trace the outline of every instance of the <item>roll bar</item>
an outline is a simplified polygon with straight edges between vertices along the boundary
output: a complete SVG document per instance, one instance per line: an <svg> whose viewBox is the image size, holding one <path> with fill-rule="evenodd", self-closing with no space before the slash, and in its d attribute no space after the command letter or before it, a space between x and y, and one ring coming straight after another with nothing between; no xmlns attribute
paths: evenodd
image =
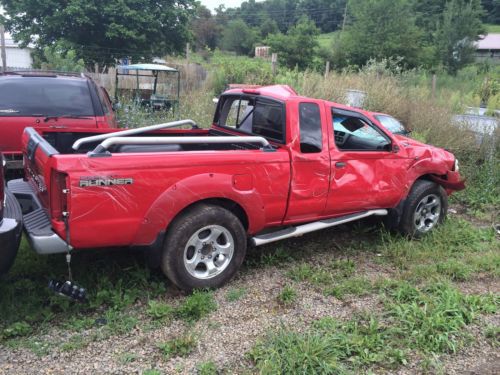
<svg viewBox="0 0 500 375"><path fill-rule="evenodd" d="M124 136L139 134L146 132L163 129L172 128L185 125L191 125L192 129L199 129L198 125L193 120L188 119L182 120L159 124L144 127L129 129L127 130L99 135L91 136L79 139L72 145L73 150L78 150L81 145L84 144L97 141Z"/></svg>
<svg viewBox="0 0 500 375"><path fill-rule="evenodd" d="M143 145L172 144L220 144L243 143L258 143L262 145L262 151L275 151L274 149L265 138L258 136L215 136L191 137L187 137L115 137L107 138L97 146L94 150L89 153L89 156L102 156L109 155L107 149L112 145L128 145L126 144Z"/></svg>

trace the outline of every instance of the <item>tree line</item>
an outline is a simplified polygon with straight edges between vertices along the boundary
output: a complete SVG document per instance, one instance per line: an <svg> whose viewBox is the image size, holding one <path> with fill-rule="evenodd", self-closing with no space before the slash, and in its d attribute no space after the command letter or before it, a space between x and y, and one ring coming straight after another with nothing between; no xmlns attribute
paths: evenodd
<svg viewBox="0 0 500 375"><path fill-rule="evenodd" d="M212 12L195 0L11 0L0 0L6 15L0 20L22 45L35 44L35 60L42 62L55 55L69 55L89 66L95 63L110 64L123 57L131 57L133 61L148 60L155 56L183 53L186 43L190 42L198 52L211 51L217 48L243 55L252 55L255 46L266 45L279 54L280 63L290 67L319 69L326 61L330 61L332 67L340 69L350 66L363 66L368 60L393 57L398 59L399 64L407 68L422 67L432 70L441 68L453 73L473 60L474 43L485 30L484 23L500 24L500 0L284 0L246 1L236 8L226 8L222 5ZM317 37L328 32L330 43L320 45Z"/></svg>
<svg viewBox="0 0 500 375"><path fill-rule="evenodd" d="M324 61L330 61L333 67L340 69L350 66L363 66L371 59L394 57L406 68L421 67L432 70L443 69L453 73L473 60L474 44L485 31L484 22L500 24L500 0L268 0L261 2L249 0L238 8L226 9L221 5L214 14L199 6L192 22L192 27L198 48L219 48L241 54L252 54L254 45L269 45L273 51L279 53L281 62L291 68L317 68L324 65ZM331 33L331 42L326 46L320 46L317 38L320 33Z"/></svg>

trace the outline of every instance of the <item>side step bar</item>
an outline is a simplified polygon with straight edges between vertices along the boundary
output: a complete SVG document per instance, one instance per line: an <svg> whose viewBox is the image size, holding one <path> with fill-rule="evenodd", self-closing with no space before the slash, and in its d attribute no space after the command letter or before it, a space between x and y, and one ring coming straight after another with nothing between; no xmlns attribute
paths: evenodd
<svg viewBox="0 0 500 375"><path fill-rule="evenodd" d="M376 209L335 218L318 221L309 223L295 227L290 227L270 233L255 236L251 238L251 242L254 246L258 246L281 240L288 238L301 236L307 233L339 225L371 216L375 215L378 216L383 216L388 214L386 209Z"/></svg>

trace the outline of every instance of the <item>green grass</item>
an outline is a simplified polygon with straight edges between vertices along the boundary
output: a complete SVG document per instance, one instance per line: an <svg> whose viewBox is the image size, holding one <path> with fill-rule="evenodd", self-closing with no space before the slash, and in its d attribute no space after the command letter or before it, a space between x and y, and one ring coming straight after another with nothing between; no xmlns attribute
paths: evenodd
<svg viewBox="0 0 500 375"><path fill-rule="evenodd" d="M486 339L490 342L492 346L496 347L500 347L500 327L498 326L488 326L485 331L485 335Z"/></svg>
<svg viewBox="0 0 500 375"><path fill-rule="evenodd" d="M188 355L193 351L196 346L196 339L191 335L188 335L180 337L174 339L158 345L159 348L166 359L169 359L176 356L180 357L184 357Z"/></svg>
<svg viewBox="0 0 500 375"><path fill-rule="evenodd" d="M405 282L393 282L385 284L383 290L385 301L383 312L361 314L346 321L340 321L329 317L318 320L305 332L299 333L284 327L271 333L254 347L249 356L261 374L290 373L306 373L329 374L358 373L374 368L394 369L407 363L410 353L416 350L422 358L431 358L435 355L443 353L454 353L466 341L467 335L464 328L472 323L480 313L495 313L500 303L498 298L491 295L483 296L466 296L447 284L436 284L428 287L416 288Z"/></svg>
<svg viewBox="0 0 500 375"><path fill-rule="evenodd" d="M485 27L488 33L500 33L500 25L490 24L485 24Z"/></svg>
<svg viewBox="0 0 500 375"><path fill-rule="evenodd" d="M119 361L124 364L128 364L134 362L138 359L139 356L137 354L128 352L124 352L126 353L121 353L118 357Z"/></svg>
<svg viewBox="0 0 500 375"><path fill-rule="evenodd" d="M198 365L197 368L197 374L200 375L217 375L218 373L217 367L214 362L210 361L209 362L205 362Z"/></svg>
<svg viewBox="0 0 500 375"><path fill-rule="evenodd" d="M185 300L175 311L175 316L189 323L193 323L204 317L217 309L217 304L213 296L213 293L209 291L196 291L189 295Z"/></svg>
<svg viewBox="0 0 500 375"><path fill-rule="evenodd" d="M340 299L344 299L348 295L355 295L357 296L367 294L372 290L372 283L367 279L363 277L355 275L355 263L351 260L334 260L327 266L312 266L306 262L293 267L288 271L287 275L295 281L307 281L322 290L325 295L333 296Z"/></svg>
<svg viewBox="0 0 500 375"><path fill-rule="evenodd" d="M226 300L229 302L234 302L239 300L244 297L247 293L247 289L245 288L231 288L226 294Z"/></svg>
<svg viewBox="0 0 500 375"><path fill-rule="evenodd" d="M86 347L89 343L84 337L78 334L73 336L67 341L65 342L61 345L61 351L74 351Z"/></svg>
<svg viewBox="0 0 500 375"><path fill-rule="evenodd" d="M144 371L143 370L142 375L161 375L161 372L159 370L153 369L149 369Z"/></svg>
<svg viewBox="0 0 500 375"><path fill-rule="evenodd" d="M334 286L328 287L324 289L324 294L327 295L333 296L339 299L344 299L347 295L356 296L360 296L364 295L369 294L372 289L372 285L371 281L363 277L353 277L345 280L341 280L337 282Z"/></svg>
<svg viewBox="0 0 500 375"><path fill-rule="evenodd" d="M172 318L174 314L175 309L171 306L161 301L152 300L148 302L148 308L146 311L147 315L154 319L161 320Z"/></svg>
<svg viewBox="0 0 500 375"><path fill-rule="evenodd" d="M381 261L388 261L399 270L403 278L415 281L424 281L429 279L459 281L469 280L479 275L486 276L498 276L500 269L500 246L492 228L480 229L461 219L450 218L445 224L418 241L412 241L400 236L386 233L381 236L381 243L378 244L377 249L383 256Z"/></svg>
<svg viewBox="0 0 500 375"><path fill-rule="evenodd" d="M288 285L286 285L280 292L277 297L278 302L282 305L285 306L290 306L294 304L296 302L297 298L297 292L292 286Z"/></svg>
<svg viewBox="0 0 500 375"><path fill-rule="evenodd" d="M335 37L338 33L334 32L330 32L332 33L328 33L320 34L317 38L318 43L321 48L331 49L333 41Z"/></svg>

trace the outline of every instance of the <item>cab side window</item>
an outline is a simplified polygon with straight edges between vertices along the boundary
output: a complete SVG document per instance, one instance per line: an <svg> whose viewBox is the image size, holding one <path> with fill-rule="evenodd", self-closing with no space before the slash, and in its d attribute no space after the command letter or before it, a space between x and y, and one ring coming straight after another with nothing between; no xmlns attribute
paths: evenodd
<svg viewBox="0 0 500 375"><path fill-rule="evenodd" d="M391 147L390 139L385 136L381 131L368 121L358 116L345 113L337 113L332 110L335 143L338 149L342 151L390 151Z"/></svg>
<svg viewBox="0 0 500 375"><path fill-rule="evenodd" d="M300 149L302 153L319 153L322 149L322 136L320 110L319 107L316 103L299 103L299 110L300 134Z"/></svg>

